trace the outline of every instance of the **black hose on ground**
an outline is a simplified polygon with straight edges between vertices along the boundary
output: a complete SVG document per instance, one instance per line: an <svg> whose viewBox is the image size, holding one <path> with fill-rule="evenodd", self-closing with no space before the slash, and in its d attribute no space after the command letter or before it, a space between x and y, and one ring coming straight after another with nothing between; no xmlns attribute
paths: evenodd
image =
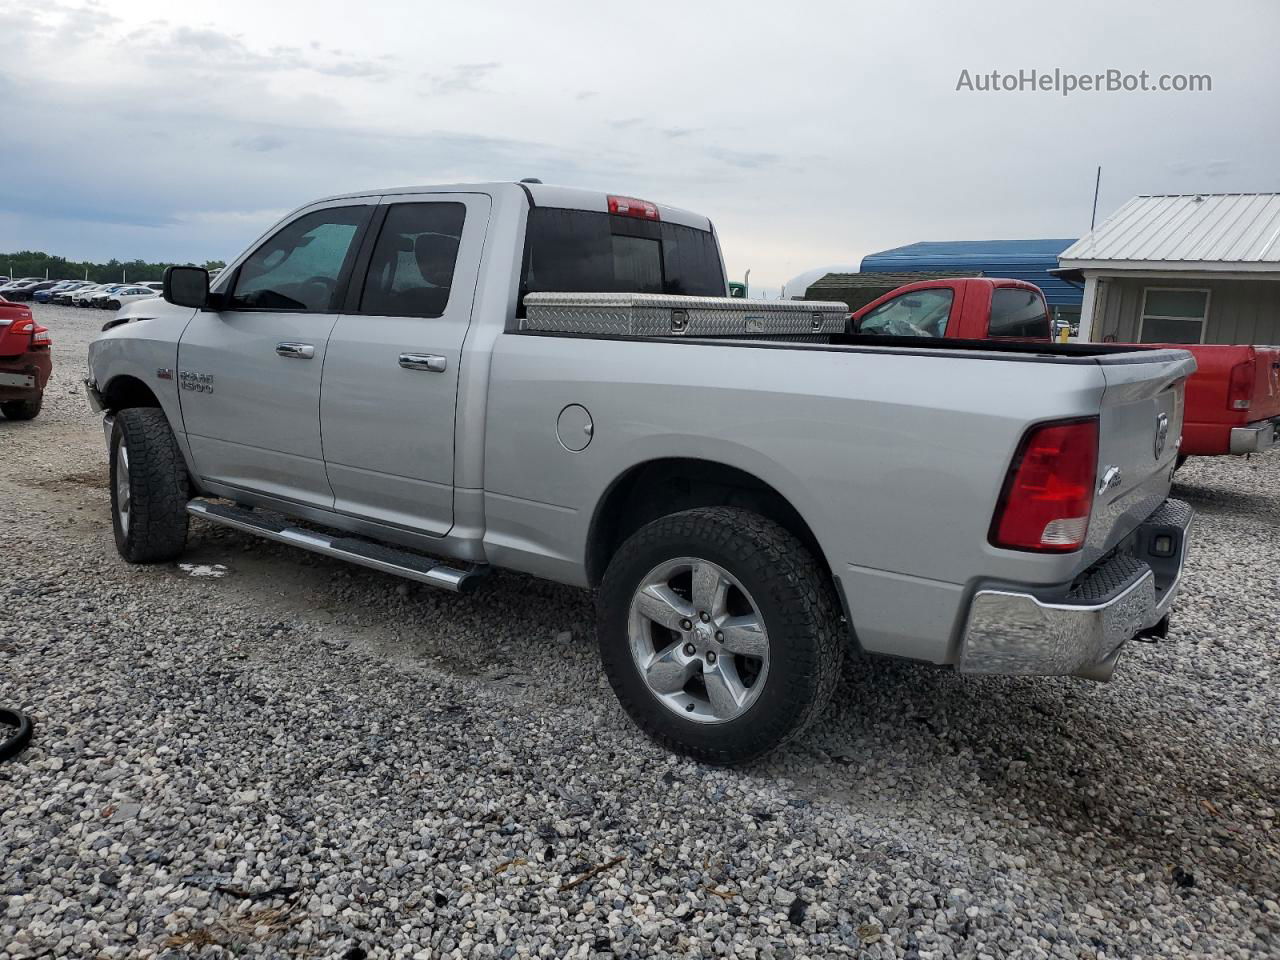
<svg viewBox="0 0 1280 960"><path fill-rule="evenodd" d="M29 717L20 711L0 707L0 725L6 725L16 728L16 733L6 739L0 741L0 761L4 761L18 754L30 742L33 731L33 726Z"/></svg>

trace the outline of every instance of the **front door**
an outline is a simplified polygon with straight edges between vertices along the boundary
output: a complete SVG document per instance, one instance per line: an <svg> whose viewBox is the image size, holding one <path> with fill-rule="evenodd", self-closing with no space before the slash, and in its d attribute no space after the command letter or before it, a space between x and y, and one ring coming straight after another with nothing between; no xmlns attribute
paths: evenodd
<svg viewBox="0 0 1280 960"><path fill-rule="evenodd" d="M363 283L353 282L345 311L330 334L320 406L325 463L337 511L437 535L447 534L453 523L454 431L462 347L469 326L481 254L491 205L488 196L473 194L420 194L384 197L371 227L371 242L356 271Z"/></svg>
<svg viewBox="0 0 1280 960"><path fill-rule="evenodd" d="M183 333L178 356L183 421L197 471L202 478L312 506L331 507L333 497L324 471L319 418L321 375L327 346L374 202L366 199L301 212L275 231L237 267L221 291L221 309L198 311Z"/></svg>

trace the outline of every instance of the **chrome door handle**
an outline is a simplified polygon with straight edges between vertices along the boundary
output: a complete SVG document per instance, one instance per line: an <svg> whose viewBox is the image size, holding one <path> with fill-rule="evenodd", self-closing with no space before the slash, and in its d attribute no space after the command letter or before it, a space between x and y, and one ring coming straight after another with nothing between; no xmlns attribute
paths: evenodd
<svg viewBox="0 0 1280 960"><path fill-rule="evenodd" d="M406 369L415 370L420 370L439 373L445 371L447 367L447 358L443 356L411 353L404 353L399 356L399 366Z"/></svg>
<svg viewBox="0 0 1280 960"><path fill-rule="evenodd" d="M282 342L276 345L275 351L278 355L288 358L310 359L314 357L315 353L315 349L313 345L304 343L294 342Z"/></svg>

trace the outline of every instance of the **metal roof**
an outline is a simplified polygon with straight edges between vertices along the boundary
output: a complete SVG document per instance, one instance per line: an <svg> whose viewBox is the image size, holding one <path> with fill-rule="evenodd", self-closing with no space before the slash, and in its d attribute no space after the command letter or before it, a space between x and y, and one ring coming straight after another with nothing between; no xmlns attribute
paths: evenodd
<svg viewBox="0 0 1280 960"><path fill-rule="evenodd" d="M1143 195L1132 198L1097 228L1061 253L1063 267L1149 267L1155 263L1174 269L1233 270L1280 270L1280 193L1188 194L1184 195Z"/></svg>
<svg viewBox="0 0 1280 960"><path fill-rule="evenodd" d="M862 259L861 270L868 272L885 272L911 270L952 270L971 275L1017 279L1039 285L1049 306L1079 307L1082 301L1082 289L1047 272L1057 268L1059 255L1076 241L1070 238L1042 239L946 241L919 242L870 254Z"/></svg>

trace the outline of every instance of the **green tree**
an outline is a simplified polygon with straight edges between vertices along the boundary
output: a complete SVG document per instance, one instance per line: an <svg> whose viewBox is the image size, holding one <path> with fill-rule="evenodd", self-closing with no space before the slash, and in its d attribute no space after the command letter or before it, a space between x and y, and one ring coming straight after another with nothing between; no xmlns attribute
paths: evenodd
<svg viewBox="0 0 1280 960"><path fill-rule="evenodd" d="M114 258L104 263L88 261L72 261L40 251L23 250L10 253L0 253L0 274L12 278L37 277L55 279L86 279L100 283L157 280L161 279L166 268L172 264L168 262L149 262L139 259L123 262ZM222 260L209 260L202 265L207 269L226 266Z"/></svg>

